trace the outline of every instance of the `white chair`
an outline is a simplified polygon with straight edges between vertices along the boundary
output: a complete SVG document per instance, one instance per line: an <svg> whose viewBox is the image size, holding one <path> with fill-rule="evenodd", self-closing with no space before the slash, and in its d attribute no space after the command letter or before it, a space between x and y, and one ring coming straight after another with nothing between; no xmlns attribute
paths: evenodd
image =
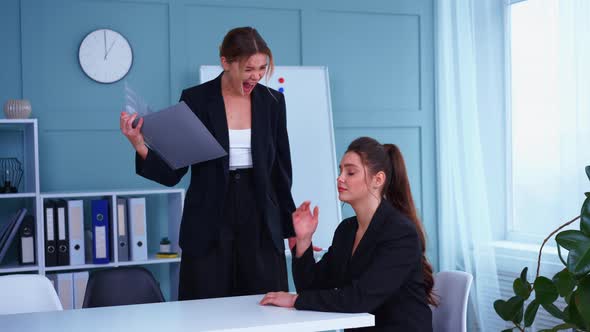
<svg viewBox="0 0 590 332"><path fill-rule="evenodd" d="M461 271L441 271L434 276L434 293L438 296L439 302L438 307L432 307L433 332L467 332L467 308L470 289L473 278L471 274Z"/></svg>
<svg viewBox="0 0 590 332"><path fill-rule="evenodd" d="M64 310L58 296L51 282L44 276L33 274L17 274L13 275L0 276L0 314L10 314L49 311Z"/></svg>

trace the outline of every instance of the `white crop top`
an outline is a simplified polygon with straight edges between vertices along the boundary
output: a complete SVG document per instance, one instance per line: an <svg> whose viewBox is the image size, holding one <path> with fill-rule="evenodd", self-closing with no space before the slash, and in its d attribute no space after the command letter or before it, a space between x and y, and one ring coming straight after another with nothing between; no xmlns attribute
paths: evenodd
<svg viewBox="0 0 590 332"><path fill-rule="evenodd" d="M253 164L252 162L251 143L251 129L243 129L237 130L229 129L229 166L230 170L245 168L251 168Z"/></svg>

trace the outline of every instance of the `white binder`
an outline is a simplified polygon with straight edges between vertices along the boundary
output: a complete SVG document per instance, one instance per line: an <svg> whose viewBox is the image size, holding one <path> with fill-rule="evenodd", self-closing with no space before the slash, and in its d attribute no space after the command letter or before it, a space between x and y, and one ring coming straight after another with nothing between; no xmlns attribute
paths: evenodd
<svg viewBox="0 0 590 332"><path fill-rule="evenodd" d="M128 198L129 233L130 241L130 257L132 261L143 261L148 259L147 241L146 202L145 197L139 198Z"/></svg>
<svg viewBox="0 0 590 332"><path fill-rule="evenodd" d="M85 246L84 223L83 200L69 200L67 203L69 222L69 245L70 265L81 265L85 264Z"/></svg>
<svg viewBox="0 0 590 332"><path fill-rule="evenodd" d="M74 309L81 309L83 305L85 295L86 287L88 282L89 276L89 271L85 271L81 272L73 272L73 283L74 305Z"/></svg>

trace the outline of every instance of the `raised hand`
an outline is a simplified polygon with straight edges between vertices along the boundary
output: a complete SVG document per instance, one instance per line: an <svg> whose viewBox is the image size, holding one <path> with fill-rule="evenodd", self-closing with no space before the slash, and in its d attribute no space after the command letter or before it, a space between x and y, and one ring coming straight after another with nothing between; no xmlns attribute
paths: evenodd
<svg viewBox="0 0 590 332"><path fill-rule="evenodd" d="M312 237L317 228L319 213L319 209L316 205L312 213L310 209L310 202L305 200L295 211L292 216L293 220L293 226L295 231L297 247L296 250L296 257L301 257L303 254L311 244Z"/></svg>
<svg viewBox="0 0 590 332"><path fill-rule="evenodd" d="M318 224L319 208L316 206L313 211L313 215L310 209L310 201L306 201L300 205L292 215L293 220L293 224L296 235L297 240L307 239L311 240L312 236L316 229Z"/></svg>
<svg viewBox="0 0 590 332"><path fill-rule="evenodd" d="M120 127L121 131L127 138L132 145L144 159L147 154L147 149L145 146L145 142L143 134L141 132L141 128L143 124L143 118L140 118L134 129L133 125L133 121L138 117L137 113L132 115L126 112L121 112L120 121Z"/></svg>

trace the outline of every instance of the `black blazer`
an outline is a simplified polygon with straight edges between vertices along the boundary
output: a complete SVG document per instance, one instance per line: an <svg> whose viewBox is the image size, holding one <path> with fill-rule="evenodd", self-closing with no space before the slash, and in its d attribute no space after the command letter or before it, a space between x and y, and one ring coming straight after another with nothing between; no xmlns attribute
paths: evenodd
<svg viewBox="0 0 590 332"><path fill-rule="evenodd" d="M252 111L252 131L251 141L253 168L255 183L254 193L259 208L263 213L277 251L284 251L284 238L294 236L291 215L295 208L291 192L292 172L289 143L286 124L286 110L284 96L276 90L257 84L251 93ZM180 246L184 252L197 256L217 244L219 237L220 223L229 181L229 155L221 158L191 165L191 180L186 195L180 231ZM226 151L229 151L229 134L224 102L221 91L221 74L215 79L183 91L180 100L184 101L199 118ZM136 171L139 175L167 186L175 186L187 172L188 167L173 171L155 153L150 150L145 161L136 154Z"/></svg>
<svg viewBox="0 0 590 332"><path fill-rule="evenodd" d="M295 303L296 309L353 313L368 312L375 315L375 327L358 330L365 331L432 331L432 319L425 292L421 259L421 244L414 224L397 210L388 201L383 200L377 209L364 235L351 257L352 250L358 225L356 217L345 219L336 230L331 247L319 262L315 263L311 247L299 258L293 258L293 272L295 284L299 295Z"/></svg>

